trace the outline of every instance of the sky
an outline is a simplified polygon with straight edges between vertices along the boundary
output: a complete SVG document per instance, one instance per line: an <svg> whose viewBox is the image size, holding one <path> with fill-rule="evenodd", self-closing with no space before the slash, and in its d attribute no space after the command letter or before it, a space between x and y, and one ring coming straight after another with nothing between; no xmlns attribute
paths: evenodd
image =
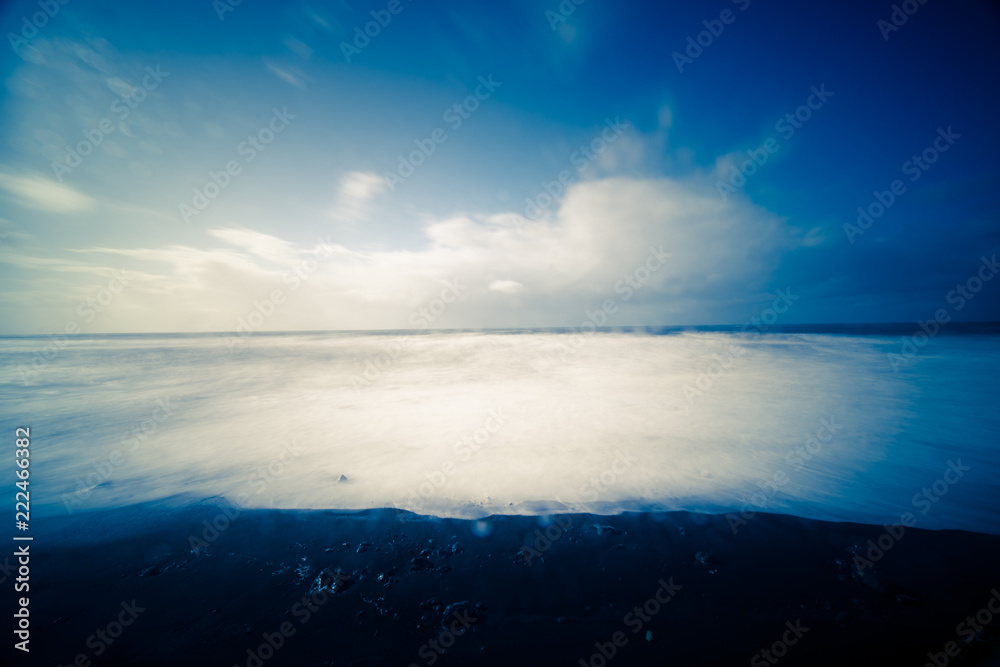
<svg viewBox="0 0 1000 667"><path fill-rule="evenodd" d="M588 320L608 326L740 325L790 294L778 323L919 322L943 309L955 321L1000 320L1000 282L983 279L1000 247L1000 130L997 126L1000 9L975 0L813 3L750 0L699 2L436 2L432 0L283 2L184 1L169 4L38 0L4 3L0 150L0 335L94 333L443 328L575 327Z"/></svg>

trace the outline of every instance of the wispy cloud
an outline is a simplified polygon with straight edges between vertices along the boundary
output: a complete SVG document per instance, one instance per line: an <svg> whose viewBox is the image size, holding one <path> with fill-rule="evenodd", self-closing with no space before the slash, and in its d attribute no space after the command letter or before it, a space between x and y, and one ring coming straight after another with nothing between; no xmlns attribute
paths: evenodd
<svg viewBox="0 0 1000 667"><path fill-rule="evenodd" d="M305 82L306 76L299 68L280 65L266 56L263 61L268 71L284 81L294 86L301 88L306 88Z"/></svg>
<svg viewBox="0 0 1000 667"><path fill-rule="evenodd" d="M386 191L383 178L376 174L369 172L353 171L346 174L340 181L337 194L337 201L330 216L342 222L351 223L357 222L369 212L369 203L376 197Z"/></svg>
<svg viewBox="0 0 1000 667"><path fill-rule="evenodd" d="M239 228L228 228L226 229L213 229L208 231L210 236L224 241L232 245L245 250L255 257L274 262L288 262L294 260L294 244L276 237L247 229Z"/></svg>
<svg viewBox="0 0 1000 667"><path fill-rule="evenodd" d="M38 210L57 213L69 213L93 209L96 203L94 199L68 186L38 175L22 176L0 173L0 186L14 202L22 206Z"/></svg>

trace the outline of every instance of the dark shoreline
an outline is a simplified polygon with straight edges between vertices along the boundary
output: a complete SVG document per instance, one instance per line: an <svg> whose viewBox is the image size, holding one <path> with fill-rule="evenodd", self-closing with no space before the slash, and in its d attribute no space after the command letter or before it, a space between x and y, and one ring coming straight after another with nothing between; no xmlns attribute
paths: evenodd
<svg viewBox="0 0 1000 667"><path fill-rule="evenodd" d="M858 573L850 549L884 535L883 527L758 514L734 534L724 517L681 512L559 516L545 529L537 517L500 516L481 522L423 517L392 509L352 512L248 510L229 518L214 504L182 508L127 508L40 520L31 549L31 658L7 645L14 664L70 665L81 654L94 665L258 665L251 655L270 638L281 647L262 665L559 665L602 664L601 650L615 655L606 664L774 664L758 653L786 637L790 645L777 647L782 665L923 665L954 640L961 651L946 664L972 665L1000 659L1000 613L967 645L955 631L961 620L982 610L1000 586L1000 536L908 528L870 568ZM107 645L95 633L120 618L129 625ZM204 521L224 528L213 538Z"/></svg>

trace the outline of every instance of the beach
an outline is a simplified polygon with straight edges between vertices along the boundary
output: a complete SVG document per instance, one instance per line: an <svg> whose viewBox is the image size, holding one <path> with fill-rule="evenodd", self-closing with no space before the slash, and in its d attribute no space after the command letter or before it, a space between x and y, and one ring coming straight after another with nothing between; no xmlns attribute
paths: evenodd
<svg viewBox="0 0 1000 667"><path fill-rule="evenodd" d="M389 357L391 336L368 334L287 334L255 337L230 353L219 336L161 335L81 338L70 342L25 384L0 388L8 431L26 433L32 514L0 566L17 596L12 624L28 624L30 654L6 649L39 665L116 665L561 665L601 667L606 664L897 665L989 664L997 659L1000 516L996 504L996 389L990 374L998 340L991 330L940 337L896 373L886 358L899 344L886 332L788 332L752 337L728 331L601 331L580 341L562 331L415 333L404 355ZM8 378L30 362L37 339L6 339ZM350 378L370 361L387 366L360 388ZM18 582L21 553L30 579Z"/></svg>
<svg viewBox="0 0 1000 667"><path fill-rule="evenodd" d="M896 527L889 545L886 527L817 521L760 513L737 525L725 516L682 512L491 517L478 521L432 518L392 509L355 512L242 510L226 504L136 505L46 520L32 543L31 664L82 665L466 665L537 664L560 665L646 664L923 665L937 652L954 665L996 664L1000 616L969 637L957 634L956 626L985 609L1000 585L1000 536ZM951 641L960 649L956 658L942 653Z"/></svg>
<svg viewBox="0 0 1000 667"><path fill-rule="evenodd" d="M0 580L7 623L0 667L401 667L1000 666L1000 197L995 196L1000 128L992 86L1000 60L997 2L903 0L834 2L448 2L396 0L279 3L208 0L159 4L16 0L0 4L9 43L0 102L0 380L0 483L8 492Z"/></svg>

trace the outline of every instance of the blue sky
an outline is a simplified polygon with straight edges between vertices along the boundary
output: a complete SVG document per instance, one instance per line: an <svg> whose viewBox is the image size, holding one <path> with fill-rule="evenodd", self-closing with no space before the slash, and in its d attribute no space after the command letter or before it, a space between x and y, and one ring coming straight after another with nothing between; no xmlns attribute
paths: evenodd
<svg viewBox="0 0 1000 667"><path fill-rule="evenodd" d="M946 296L1000 249L995 74L1000 63L1000 13L985 3L927 1L891 32L892 3L851 2L817 5L790 2L562 3L509 2L481 4L401 0L389 14L389 2L242 3L223 13L209 0L162 5L70 1L41 22L38 2L8 2L0 12L5 35L0 154L0 334L55 333L74 321L82 332L232 331L256 309L260 330L403 328L455 280L461 293L429 326L456 327L576 326L609 298L616 302L612 325L740 324L759 314L786 287L799 297L781 323L923 321L943 307L960 320L998 320L1000 284L987 283L959 312ZM863 234L848 227L897 179L906 189ZM671 257L627 297L619 282L643 267L652 246ZM914 182L904 166L943 134L952 138ZM343 47L373 16L391 19L347 62ZM386 180L419 145L434 147L402 182ZM730 177L754 149L768 158L737 185ZM195 216L192 210L214 175L226 183ZM794 134L776 123L811 102ZM704 45L679 71L675 61L700 34ZM75 167L70 148L100 141ZM544 203L546 183L556 196L540 210L525 202Z"/></svg>

